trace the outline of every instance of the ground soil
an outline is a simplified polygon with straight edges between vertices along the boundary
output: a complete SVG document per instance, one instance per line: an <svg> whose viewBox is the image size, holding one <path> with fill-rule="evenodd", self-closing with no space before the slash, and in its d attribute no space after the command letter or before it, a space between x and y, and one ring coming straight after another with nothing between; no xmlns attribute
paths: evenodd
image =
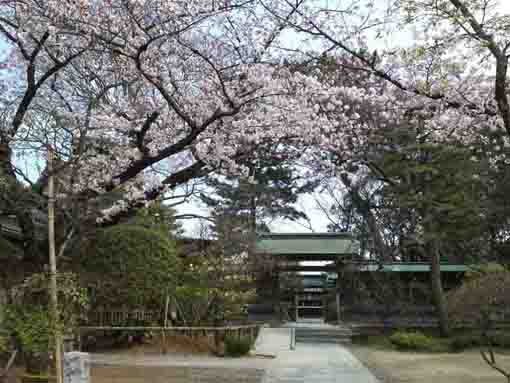
<svg viewBox="0 0 510 383"><path fill-rule="evenodd" d="M94 366L91 370L91 383L199 383L260 383L264 374L264 370L256 369L243 369L200 367L166 366Z"/></svg>
<svg viewBox="0 0 510 383"><path fill-rule="evenodd" d="M482 383L503 383L507 380L499 373L490 368L483 360L478 350L471 350L460 353L424 353L402 352L380 348L356 345L350 350L374 373L381 383ZM497 362L503 367L510 371L510 354L506 351L505 354L497 354Z"/></svg>
<svg viewBox="0 0 510 383"><path fill-rule="evenodd" d="M260 358L249 356L241 358L223 358L214 356L211 352L212 344L206 339L191 339L184 337L172 337L167 339L167 355L162 355L160 342L153 342L122 349L112 350L95 355L95 360L91 367L91 383L231 383L260 383L264 374L266 362Z"/></svg>

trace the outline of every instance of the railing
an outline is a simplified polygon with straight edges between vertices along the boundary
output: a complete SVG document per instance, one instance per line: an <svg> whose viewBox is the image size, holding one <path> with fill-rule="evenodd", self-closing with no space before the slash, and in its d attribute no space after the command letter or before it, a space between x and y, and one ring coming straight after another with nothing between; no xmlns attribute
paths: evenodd
<svg viewBox="0 0 510 383"><path fill-rule="evenodd" d="M290 346L290 350L295 350L296 341L295 338L295 331L296 331L295 327L292 327L291 329Z"/></svg>

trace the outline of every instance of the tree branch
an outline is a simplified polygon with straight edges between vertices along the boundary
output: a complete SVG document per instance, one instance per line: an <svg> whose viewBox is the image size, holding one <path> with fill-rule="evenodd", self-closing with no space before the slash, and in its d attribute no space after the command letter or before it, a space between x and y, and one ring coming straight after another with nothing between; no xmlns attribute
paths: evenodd
<svg viewBox="0 0 510 383"><path fill-rule="evenodd" d="M461 13L468 22L477 37L481 40L486 41L488 51L489 50L496 60L495 96L499 111L504 123L506 132L510 135L510 104L507 95L507 83L508 61L505 51L500 48L495 40L493 35L485 31L482 24L479 23L462 0L449 0Z"/></svg>

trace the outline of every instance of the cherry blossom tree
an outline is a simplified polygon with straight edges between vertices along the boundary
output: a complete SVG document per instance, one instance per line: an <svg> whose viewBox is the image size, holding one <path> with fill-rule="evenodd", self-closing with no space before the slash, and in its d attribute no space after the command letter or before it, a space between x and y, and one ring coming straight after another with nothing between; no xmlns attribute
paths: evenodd
<svg viewBox="0 0 510 383"><path fill-rule="evenodd" d="M471 140L481 128L503 129L510 135L510 110L508 96L508 58L510 54L509 13L504 3L496 0L400 0L385 8L373 0L345 2L302 1L262 2L267 10L298 37L302 43L296 48L294 43L291 47L285 39L278 40L278 48L302 57L320 57L325 54L346 55L352 59L347 67L362 76L368 75L386 81L388 97L400 97L408 100L404 104L412 117L424 119L425 127L434 138ZM315 44L304 44L309 40L313 40Z"/></svg>
<svg viewBox="0 0 510 383"><path fill-rule="evenodd" d="M166 191L217 168L236 167L235 158L251 152L261 140L277 140L317 146L318 150L334 148L348 156L372 125L361 118L363 114L377 115L388 123L398 122L416 102L392 92L381 93L377 88L360 88L354 85L338 86L321 80L319 76L304 74L278 62L283 57L273 48L285 28L302 11L292 7L284 14L285 2L277 15L263 3L252 1L236 1L219 4L201 0L187 3L150 1L120 1L40 2L20 0L3 3L0 30L12 47L19 67L18 85L3 106L4 116L0 144L4 174L15 178L12 154L14 150L39 151L49 144L56 148L63 160L61 168L66 168L66 192L73 195L95 197L121 188L125 197L104 211L98 222L115 221L120 215L157 197Z"/></svg>
<svg viewBox="0 0 510 383"><path fill-rule="evenodd" d="M60 171L65 171L65 192L74 196L96 197L121 188L124 197L108 209L104 209L98 221L114 221L121 214L156 198L166 191L217 168L235 166L234 157L243 155L264 138L274 139L313 136L315 110L307 98L299 97L305 92L326 92L319 83L304 76L296 75L266 56L273 34L279 31L279 25L271 22L253 1L209 2L116 1L42 2L20 0L1 3L0 31L13 51L19 71L17 85L2 103L3 118L0 133L1 162L4 177L20 177L14 166L13 152L22 151L26 154L43 151L47 145L53 145L62 160Z"/></svg>

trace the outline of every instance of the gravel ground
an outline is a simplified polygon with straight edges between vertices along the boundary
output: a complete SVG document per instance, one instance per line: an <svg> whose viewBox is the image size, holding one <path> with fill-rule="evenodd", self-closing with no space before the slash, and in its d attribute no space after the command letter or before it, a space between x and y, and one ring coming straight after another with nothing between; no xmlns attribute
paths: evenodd
<svg viewBox="0 0 510 383"><path fill-rule="evenodd" d="M244 368L240 369L231 368L209 367L159 366L123 366L101 365L94 365L91 370L91 383L142 383L146 382L151 383L260 383L264 374L264 370L256 369L248 369Z"/></svg>
<svg viewBox="0 0 510 383"><path fill-rule="evenodd" d="M477 383L481 382L488 383L498 383L506 381L503 376L490 368L482 359L479 352L475 350L452 354L402 352L373 348L365 346L352 346L351 350L364 365L368 367L381 383ZM497 360L500 365L510 370L510 354L503 355L497 354Z"/></svg>

